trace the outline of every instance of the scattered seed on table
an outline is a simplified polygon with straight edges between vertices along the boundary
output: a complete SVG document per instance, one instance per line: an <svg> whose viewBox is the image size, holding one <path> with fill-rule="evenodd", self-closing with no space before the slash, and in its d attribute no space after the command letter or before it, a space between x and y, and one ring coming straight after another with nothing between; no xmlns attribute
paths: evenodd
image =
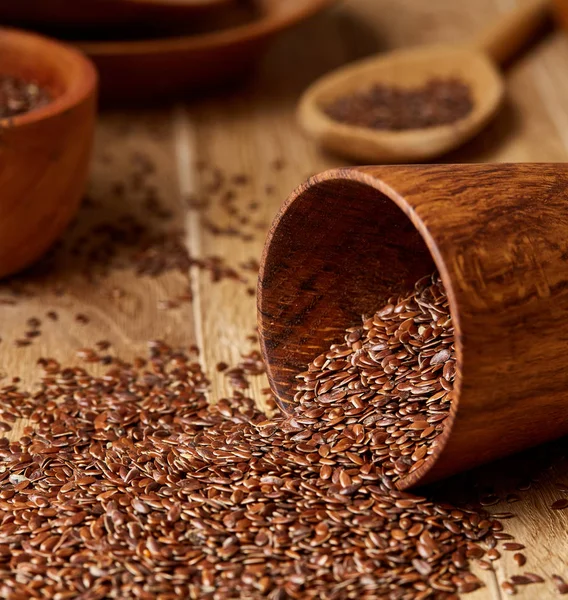
<svg viewBox="0 0 568 600"><path fill-rule="evenodd" d="M508 533L501 531L498 531L494 532L493 537L498 540L510 540L514 539L512 535Z"/></svg>
<svg viewBox="0 0 568 600"><path fill-rule="evenodd" d="M511 581L514 585L526 585L532 583L533 583L532 579L524 575L514 575L510 577Z"/></svg>
<svg viewBox="0 0 568 600"><path fill-rule="evenodd" d="M511 542L507 542L503 544L503 549L507 551L514 551L526 549L524 545L520 543Z"/></svg>
<svg viewBox="0 0 568 600"><path fill-rule="evenodd" d="M517 591L515 586L510 582L506 581L500 584L504 592L509 595L516 595Z"/></svg>
<svg viewBox="0 0 568 600"><path fill-rule="evenodd" d="M556 586L557 590L560 595L563 595L568 594L568 585L565 581L560 575L554 574L553 573L552 578L552 579Z"/></svg>
<svg viewBox="0 0 568 600"><path fill-rule="evenodd" d="M515 553L513 557L516 562L518 566L524 566L526 563L526 556L521 553Z"/></svg>

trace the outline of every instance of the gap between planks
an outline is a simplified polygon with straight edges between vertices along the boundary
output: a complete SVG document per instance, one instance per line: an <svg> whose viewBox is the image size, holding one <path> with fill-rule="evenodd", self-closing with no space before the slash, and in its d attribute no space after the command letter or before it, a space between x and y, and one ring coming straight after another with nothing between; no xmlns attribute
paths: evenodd
<svg viewBox="0 0 568 600"><path fill-rule="evenodd" d="M182 205L188 206L188 200L198 192L196 166L196 139L194 126L184 105L179 104L174 108L173 119L177 176ZM196 341L199 351L199 361L204 372L208 371L208 366L205 362L203 317L199 274L197 268L190 268L190 276L191 288L193 299L191 303ZM201 244L200 219L195 211L186 210L185 219L185 243L192 257L200 256Z"/></svg>

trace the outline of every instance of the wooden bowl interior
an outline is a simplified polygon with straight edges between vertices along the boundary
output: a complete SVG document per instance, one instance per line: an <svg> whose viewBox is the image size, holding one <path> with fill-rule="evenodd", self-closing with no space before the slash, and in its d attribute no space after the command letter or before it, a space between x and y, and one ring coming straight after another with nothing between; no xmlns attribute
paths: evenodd
<svg viewBox="0 0 568 600"><path fill-rule="evenodd" d="M263 351L267 361L269 378L284 410L289 410L293 400L296 374L333 342L342 342L345 328L361 323L361 315L372 315L391 295L408 292L419 278L434 271L434 261L424 240L401 209L377 189L357 181L327 180L303 189L286 204L273 226L267 241L259 283L259 311Z"/></svg>
<svg viewBox="0 0 568 600"><path fill-rule="evenodd" d="M35 120L64 109L66 105L71 105L89 89L94 90L96 78L94 69L83 56L74 49L41 37L9 29L0 29L0 73L35 82L50 93L52 101L44 107L12 119L14 125Z"/></svg>

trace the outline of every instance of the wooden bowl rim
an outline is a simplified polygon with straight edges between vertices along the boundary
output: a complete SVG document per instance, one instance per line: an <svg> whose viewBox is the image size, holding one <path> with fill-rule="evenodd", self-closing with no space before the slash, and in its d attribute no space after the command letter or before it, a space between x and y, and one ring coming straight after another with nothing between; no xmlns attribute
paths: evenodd
<svg viewBox="0 0 568 600"><path fill-rule="evenodd" d="M64 113L93 95L96 91L98 83L98 76L96 68L89 58L77 49L70 45L45 36L15 28L0 26L0 44L8 45L28 40L32 40L46 50L44 57L51 57L50 50L56 49L57 53L65 53L77 65L79 76L68 82L63 93L54 98L46 105L23 114L7 119L0 119L0 124L9 122L9 128L13 129L46 120L56 115ZM2 62L0 53L0 72ZM31 55L38 55L34 51Z"/></svg>
<svg viewBox="0 0 568 600"><path fill-rule="evenodd" d="M452 281L445 263L445 259L440 252L435 241L426 224L399 192L371 171L374 167L358 167L343 167L327 170L312 177L295 189L282 205L272 223L267 236L261 257L257 288L257 311L259 330L263 332L262 316L263 312L264 292L262 287L271 247L275 235L289 208L305 194L320 185L332 182L339 183L349 181L364 185L392 201L401 211L402 215L410 221L421 237L437 268L447 293L451 316L457 332L461 331L459 309ZM455 336L456 359L456 379L454 385L455 396L443 431L439 435L433 452L421 467L397 481L396 487L401 490L413 487L432 469L446 446L452 431L459 408L462 386L462 374L464 355L461 335ZM270 360L265 337L261 334L260 339L261 352L266 365L267 375L272 388L273 364ZM414 165L415 169L426 168L431 165ZM286 402L290 405L294 405L294 401ZM464 165L452 165L458 168Z"/></svg>
<svg viewBox="0 0 568 600"><path fill-rule="evenodd" d="M206 0L199 0L193 3L185 1L175 0L121 0L133 4L147 5L159 7L162 6L181 7L190 9L194 8L198 9L207 8L220 4L226 3L228 0L214 0L210 1Z"/></svg>
<svg viewBox="0 0 568 600"><path fill-rule="evenodd" d="M203 50L228 46L238 42L255 40L281 31L314 15L320 11L338 1L336 0L305 0L305 3L285 17L277 18L270 14L264 18L235 27L209 33L197 35L182 35L135 40L97 41L86 41L76 40L71 42L86 54L96 57L120 54L124 55L159 54L178 51ZM278 0L283 2L287 0Z"/></svg>

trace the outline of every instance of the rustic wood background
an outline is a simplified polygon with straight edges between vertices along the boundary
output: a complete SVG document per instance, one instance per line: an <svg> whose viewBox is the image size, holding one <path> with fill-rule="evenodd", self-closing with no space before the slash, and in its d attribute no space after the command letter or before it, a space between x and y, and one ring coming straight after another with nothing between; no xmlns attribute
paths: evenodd
<svg viewBox="0 0 568 600"><path fill-rule="evenodd" d="M76 239L95 217L117 218L125 212L134 212L152 228L186 228L185 240L193 258L218 256L246 277L247 282L226 279L214 283L208 269L192 269L190 273L170 272L156 277L138 276L131 270L115 270L93 283L84 277L80 259L69 255L49 278L28 273L0 285L0 368L3 383L18 375L25 386L32 386L40 379L36 361L40 356L52 356L68 364L78 363L77 350L108 338L117 354L126 358L145 353L147 340L161 338L175 345L198 345L212 379L212 399L227 391L226 379L214 367L220 360L234 365L243 354L256 346L250 338L255 329L254 273L240 265L260 256L266 229L279 206L292 189L312 173L342 164L338 159L322 154L297 128L294 117L295 102L303 89L318 76L353 59L393 48L434 41L461 42L500 14L515 7L515 0L349 0L277 40L258 70L242 87L201 100L144 111L106 111L101 114L89 194L96 205L83 208L73 231L67 237ZM526 570L546 576L546 583L519 587L518 598L543 600L558 596L549 576L557 572L568 578L568 511L551 511L551 501L568 496L568 462L564 458L566 443L561 441L442 484L435 493L451 498L473 484L481 495L494 487L503 501L488 508L492 512L512 511L516 516L504 522L507 530L526 546L527 565L519 569L508 551L494 565L495 571L477 571L487 586L468 596L471 600L503 598L499 583ZM443 160L448 161L566 161L568 157L568 35L555 29L506 71L508 102L492 125L471 143ZM157 168L148 178L174 217L163 223L144 211L142 195L128 182L139 152L149 156ZM197 168L204 164L221 169L228 176L244 174L248 181L215 190L211 169ZM15 347L14 340L22 338L31 317L42 319L42 334L28 347ZM164 310L164 301L184 293L189 281L194 295L193 302ZM236 193L237 217L229 215L223 206L223 195L229 187ZM211 232L210 221L221 227L237 226L252 239ZM265 381L257 378L252 391L260 402ZM116 182L127 182L126 195L115 195ZM47 310L58 311L58 323L44 318ZM87 324L79 324L74 317L81 312L91 319ZM209 202L205 210L191 208L194 200ZM521 501L507 502L506 495L519 494ZM237 220L246 214L251 222L243 224ZM19 426L9 435L18 436ZM257 201L258 208L246 208Z"/></svg>

